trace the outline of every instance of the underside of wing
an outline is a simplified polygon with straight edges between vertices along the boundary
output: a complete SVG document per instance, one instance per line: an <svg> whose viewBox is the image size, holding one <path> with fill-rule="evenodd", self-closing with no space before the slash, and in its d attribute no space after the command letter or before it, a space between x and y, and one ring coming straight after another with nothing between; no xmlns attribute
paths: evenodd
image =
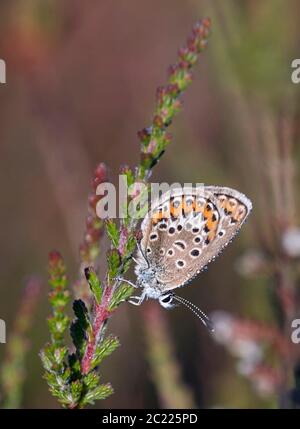
<svg viewBox="0 0 300 429"><path fill-rule="evenodd" d="M251 201L244 195L235 190L229 188L212 186L206 186L200 189L194 188L176 189L166 194L154 204L142 223L143 238L140 245L150 264L159 267L158 281L163 285L163 290L168 290L176 288L185 284L198 274L207 264L215 258L237 233L252 209Z"/></svg>

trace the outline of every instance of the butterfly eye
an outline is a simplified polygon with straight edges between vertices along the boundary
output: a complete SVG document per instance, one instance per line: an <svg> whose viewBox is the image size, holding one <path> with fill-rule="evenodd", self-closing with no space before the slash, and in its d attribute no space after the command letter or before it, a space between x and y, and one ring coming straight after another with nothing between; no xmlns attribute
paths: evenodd
<svg viewBox="0 0 300 429"><path fill-rule="evenodd" d="M172 296L168 294L168 295L163 296L161 299L162 302L165 303L169 303L171 300Z"/></svg>
<svg viewBox="0 0 300 429"><path fill-rule="evenodd" d="M173 306L172 302L173 302L174 295L170 293L163 295L159 297L159 301L162 306L167 309L172 308Z"/></svg>

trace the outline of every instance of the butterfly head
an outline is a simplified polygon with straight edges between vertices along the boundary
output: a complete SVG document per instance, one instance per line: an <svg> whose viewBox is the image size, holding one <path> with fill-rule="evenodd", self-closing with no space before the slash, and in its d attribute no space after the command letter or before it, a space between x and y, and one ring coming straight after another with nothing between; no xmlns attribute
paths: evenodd
<svg viewBox="0 0 300 429"><path fill-rule="evenodd" d="M174 308L177 304L175 303L174 294L170 292L168 292L163 294L158 298L158 299L161 306L167 309L169 309Z"/></svg>
<svg viewBox="0 0 300 429"><path fill-rule="evenodd" d="M182 297L176 295L172 292L166 292L161 295L158 299L161 306L167 309L171 309L181 304L187 308L197 316L202 322L210 331L214 331L214 328L212 323L208 316L198 307L196 305Z"/></svg>

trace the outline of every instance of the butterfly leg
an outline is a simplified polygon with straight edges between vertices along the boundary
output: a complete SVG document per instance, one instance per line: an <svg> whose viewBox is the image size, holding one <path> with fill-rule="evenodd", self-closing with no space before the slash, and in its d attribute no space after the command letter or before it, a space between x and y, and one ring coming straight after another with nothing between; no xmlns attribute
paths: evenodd
<svg viewBox="0 0 300 429"><path fill-rule="evenodd" d="M137 306L141 305L145 298L145 294L143 292L142 295L138 296L131 296L129 300L128 301L129 303Z"/></svg>
<svg viewBox="0 0 300 429"><path fill-rule="evenodd" d="M139 265L139 261L134 257L132 255L132 260L134 261L136 265Z"/></svg>
<svg viewBox="0 0 300 429"><path fill-rule="evenodd" d="M135 288L138 288L138 286L132 282L126 279L119 277L118 276L115 280L126 283Z"/></svg>

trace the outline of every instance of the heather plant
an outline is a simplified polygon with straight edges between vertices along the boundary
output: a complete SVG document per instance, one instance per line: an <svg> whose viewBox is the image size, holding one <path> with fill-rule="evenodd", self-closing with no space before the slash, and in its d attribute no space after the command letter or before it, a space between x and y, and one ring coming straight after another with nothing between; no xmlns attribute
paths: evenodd
<svg viewBox="0 0 300 429"><path fill-rule="evenodd" d="M88 213L84 238L80 248L80 260L79 279L73 282L68 281L64 260L59 252L54 251L49 254L49 281L51 288L49 296L52 313L48 320L50 335L50 341L40 353L45 372L45 376L51 392L65 408L83 408L99 400L107 398L113 391L111 384L100 381L99 367L103 359L108 357L119 345L119 339L112 335L106 333L109 320L121 304L130 298L134 288L120 280L129 269L138 238L137 229L138 220L128 216L118 222L112 219L104 221L97 216L96 207L101 198L96 192L97 187L108 179L108 168L102 163L96 168L92 184L92 191L89 198ZM155 110L150 126L141 130L138 134L140 142L140 164L133 169L127 166L121 167L121 173L126 175L128 185L136 190L135 197L143 197L140 193L141 184L147 185L153 168L163 155L167 146L171 141L171 136L167 131L174 117L182 108L181 96L192 81L191 68L196 64L199 55L206 46L210 28L210 19L204 19L195 25L185 47L179 50L178 61L170 67L167 84L157 89ZM107 268L105 275L100 279L99 266L99 259L104 257L100 255L99 241L105 231L110 243L110 247L106 254ZM73 284L75 299L72 304L74 315L73 321L67 313L68 305L72 299L70 284ZM72 346L68 348L67 331L71 334Z"/></svg>
<svg viewBox="0 0 300 429"><path fill-rule="evenodd" d="M33 276L27 282L23 291L16 318L14 322L12 330L8 338L6 349L0 372L0 404L1 408L18 408L22 405L23 395L23 389L27 373L27 359L31 343L29 338L29 334L33 321L41 290L41 280Z"/></svg>

